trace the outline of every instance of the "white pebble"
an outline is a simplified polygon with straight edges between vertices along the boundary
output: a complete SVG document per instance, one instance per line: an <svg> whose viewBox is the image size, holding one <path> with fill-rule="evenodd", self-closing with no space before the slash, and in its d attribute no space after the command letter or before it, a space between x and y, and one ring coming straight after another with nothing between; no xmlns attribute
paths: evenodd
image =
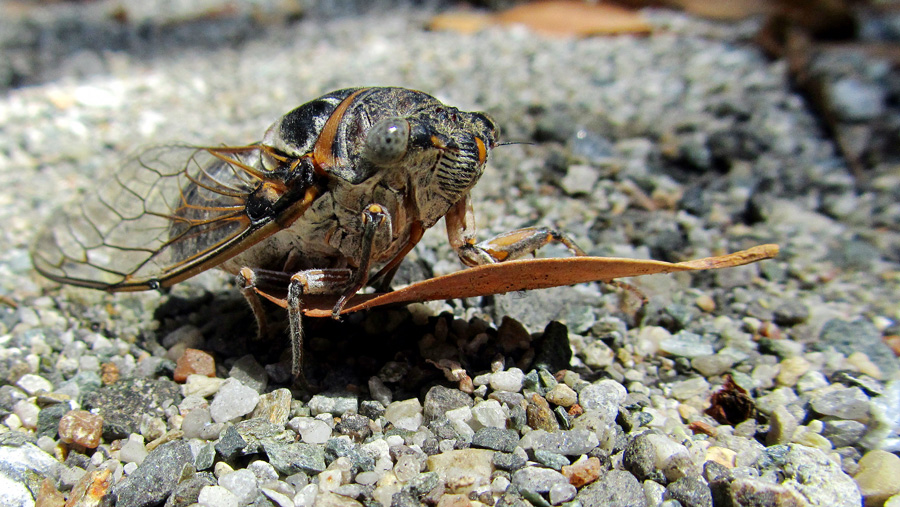
<svg viewBox="0 0 900 507"><path fill-rule="evenodd" d="M406 400L392 403L385 409L384 416L385 420L391 423L397 428L412 431L417 430L422 423L423 418L422 411L422 406L417 398L414 398Z"/></svg>
<svg viewBox="0 0 900 507"><path fill-rule="evenodd" d="M500 391L517 392L521 391L524 381L524 373L518 368L510 368L509 370L492 373L490 379L490 385L493 390Z"/></svg>
<svg viewBox="0 0 900 507"><path fill-rule="evenodd" d="M260 489L264 495L274 502L280 507L295 507L295 504L292 498L280 491L266 487L260 488Z"/></svg>
<svg viewBox="0 0 900 507"><path fill-rule="evenodd" d="M239 507L240 505L238 498L226 488L219 486L205 486L200 491L198 498L198 503L203 507Z"/></svg>
<svg viewBox="0 0 900 507"><path fill-rule="evenodd" d="M558 505L568 501L575 497L577 490L572 484L566 483L559 483L551 486L549 492L550 503L554 505Z"/></svg>
<svg viewBox="0 0 900 507"><path fill-rule="evenodd" d="M37 424L38 417L40 410L34 403L26 400L20 400L13 406L13 412L19 419L23 427L30 429L35 429Z"/></svg>
<svg viewBox="0 0 900 507"><path fill-rule="evenodd" d="M225 381L225 379L216 377L214 378L207 377L206 375L190 374L181 388L183 396L198 396L202 398L206 398L216 393Z"/></svg>
<svg viewBox="0 0 900 507"><path fill-rule="evenodd" d="M317 485L313 484L309 484L301 489L294 497L293 499L295 507L311 507L314 505L318 491Z"/></svg>
<svg viewBox="0 0 900 507"><path fill-rule="evenodd" d="M222 385L216 394L210 406L210 412L214 421L219 422L226 422L250 413L255 408L259 401L260 395L253 389L244 385L237 379L229 378Z"/></svg>
<svg viewBox="0 0 900 507"><path fill-rule="evenodd" d="M239 504L246 505L253 501L256 497L258 493L258 488L256 476L249 470L243 468L232 473L221 476L218 480L218 485L224 487L237 497Z"/></svg>
<svg viewBox="0 0 900 507"><path fill-rule="evenodd" d="M473 426L476 430L485 427L506 428L506 422L507 418L499 402L491 399L480 402L472 408L471 412L475 422Z"/></svg>
<svg viewBox="0 0 900 507"><path fill-rule="evenodd" d="M318 486L319 492L332 492L342 484L342 472L339 470L326 470L318 474Z"/></svg>
<svg viewBox="0 0 900 507"><path fill-rule="evenodd" d="M131 434L121 448L119 452L119 460L126 463L135 463L136 465L140 465L146 457L148 453L145 446L144 439L141 435L135 434Z"/></svg>
<svg viewBox="0 0 900 507"><path fill-rule="evenodd" d="M53 386L51 382L41 376L33 374L25 374L14 384L29 395L34 395L41 391L51 392L53 390Z"/></svg>

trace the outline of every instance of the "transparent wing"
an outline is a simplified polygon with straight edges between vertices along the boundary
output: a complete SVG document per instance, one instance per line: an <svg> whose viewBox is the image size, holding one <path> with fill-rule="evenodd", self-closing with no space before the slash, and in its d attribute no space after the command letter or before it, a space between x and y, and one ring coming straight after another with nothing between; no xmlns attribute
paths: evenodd
<svg viewBox="0 0 900 507"><path fill-rule="evenodd" d="M260 146L205 148L182 146L159 146L142 152L129 160L94 192L90 192L53 216L45 229L40 232L31 250L35 269L47 277L60 282L108 290L139 290L169 285L222 262L238 249L242 240L253 232L254 227L244 210L247 197L259 184L264 175L258 168Z"/></svg>

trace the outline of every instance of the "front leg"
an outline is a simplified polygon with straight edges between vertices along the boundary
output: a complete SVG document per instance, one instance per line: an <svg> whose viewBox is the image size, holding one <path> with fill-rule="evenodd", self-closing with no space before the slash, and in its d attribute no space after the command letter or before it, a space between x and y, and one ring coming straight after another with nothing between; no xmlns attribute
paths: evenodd
<svg viewBox="0 0 900 507"><path fill-rule="evenodd" d="M549 243L558 242L564 245L576 256L583 256L587 254L560 231L544 227L528 227L501 234L482 242L476 243L476 231L474 223L474 212L468 194L463 199L453 206L445 216L449 242L465 265L474 266L516 259L532 253Z"/></svg>

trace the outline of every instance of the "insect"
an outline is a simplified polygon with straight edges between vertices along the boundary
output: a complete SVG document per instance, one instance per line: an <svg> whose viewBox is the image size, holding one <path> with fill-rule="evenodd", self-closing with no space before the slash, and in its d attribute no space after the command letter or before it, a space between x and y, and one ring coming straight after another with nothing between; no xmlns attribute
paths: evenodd
<svg viewBox="0 0 900 507"><path fill-rule="evenodd" d="M498 128L485 113L460 111L425 93L404 88L374 87L344 89L328 93L287 113L269 127L260 143L233 147L166 146L147 149L126 162L92 195L86 196L56 216L37 237L32 250L33 265L43 275L58 282L115 292L166 288L213 267L233 273L256 318L261 336L268 332L260 294L286 289L294 375L303 381L302 357L304 297L314 295L336 295L332 316L337 318L347 301L367 284L386 290L401 261L420 240L424 231L444 217L450 244L467 267L520 258L549 243L560 242L578 256L585 253L559 231L542 227L523 228L477 243L470 191L482 174L491 150L497 146Z"/></svg>

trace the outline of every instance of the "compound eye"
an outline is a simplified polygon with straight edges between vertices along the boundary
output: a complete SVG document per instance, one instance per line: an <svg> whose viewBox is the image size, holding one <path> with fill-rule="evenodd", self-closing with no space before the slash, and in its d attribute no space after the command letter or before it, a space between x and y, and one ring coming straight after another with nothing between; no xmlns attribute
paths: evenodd
<svg viewBox="0 0 900 507"><path fill-rule="evenodd" d="M410 126L407 120L397 117L381 119L371 127L367 134L365 148L366 157L374 163L379 165L394 162L400 159L406 154L409 140Z"/></svg>

